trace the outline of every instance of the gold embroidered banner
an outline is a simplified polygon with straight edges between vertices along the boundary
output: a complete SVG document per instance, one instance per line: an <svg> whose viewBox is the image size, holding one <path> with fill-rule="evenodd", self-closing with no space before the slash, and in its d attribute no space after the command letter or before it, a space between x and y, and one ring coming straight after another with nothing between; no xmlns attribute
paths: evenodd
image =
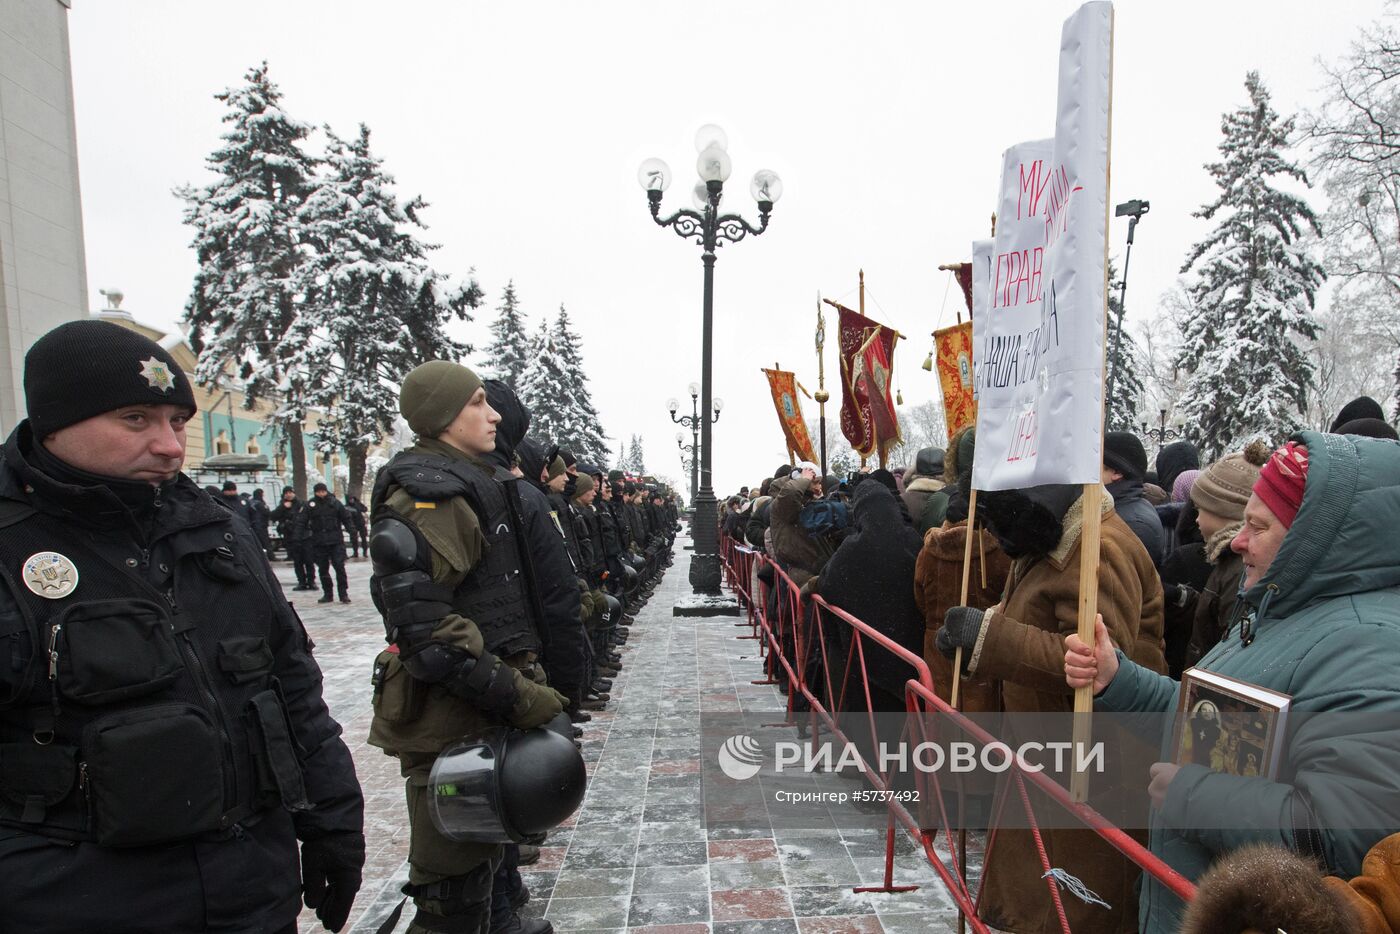
<svg viewBox="0 0 1400 934"><path fill-rule="evenodd" d="M790 454L795 453L800 460L815 462L817 457L813 449L801 411L794 374L788 371L766 369L762 369L769 381L771 395L785 436L785 443Z"/></svg>
<svg viewBox="0 0 1400 934"><path fill-rule="evenodd" d="M962 428L976 423L977 405L973 392L973 367L972 322L968 321L955 326L935 331L937 370L942 391L947 429L949 439Z"/></svg>

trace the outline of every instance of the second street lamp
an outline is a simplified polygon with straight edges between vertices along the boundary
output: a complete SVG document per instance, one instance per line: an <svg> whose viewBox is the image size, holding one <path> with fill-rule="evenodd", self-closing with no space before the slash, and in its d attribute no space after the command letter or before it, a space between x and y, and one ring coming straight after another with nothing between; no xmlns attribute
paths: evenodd
<svg viewBox="0 0 1400 934"><path fill-rule="evenodd" d="M1146 421L1141 422L1140 427L1142 436L1154 443L1159 452L1164 445L1182 438L1184 434L1183 429L1179 426L1172 428L1167 427L1167 410L1164 408L1159 410L1159 423L1157 427L1149 428Z"/></svg>
<svg viewBox="0 0 1400 934"><path fill-rule="evenodd" d="M693 443L687 446L684 442L684 433L678 432L676 436L677 445L679 450L683 468L690 476L690 503L693 508L696 491L697 474L696 476L698 444Z"/></svg>
<svg viewBox="0 0 1400 934"><path fill-rule="evenodd" d="M707 420L702 420L699 414L698 405L699 385L692 383L687 387L692 401L692 413L688 416L678 416L679 404L675 398L668 399L668 411L673 422L690 428L692 433L692 443L689 447L691 458L689 470L691 474L690 501L693 513L697 492L697 476L699 441L698 435L701 422L706 421L709 425L717 421L723 406L723 401L716 397L712 403L713 416ZM677 434L678 447L683 447L683 434Z"/></svg>
<svg viewBox="0 0 1400 934"><path fill-rule="evenodd" d="M782 194L782 183L777 174L769 170L759 170L751 180L750 191L757 203L760 219L757 228L737 214L720 214L718 209L724 185L732 170L725 133L718 127L708 124L696 133L697 169L703 189L696 185L696 210L682 208L664 219L660 213L662 195L671 182L671 171L664 161L655 158L644 161L638 172L638 182L646 191L652 217L657 225L671 228L680 237L693 240L702 247L703 279L701 389L699 411L710 412L712 403L713 272L717 248L726 242L737 242L749 235L757 236L766 231L773 206ZM694 502L694 554L689 579L696 594L720 594L720 572L716 504L711 478L712 458L710 419L701 419L699 486Z"/></svg>

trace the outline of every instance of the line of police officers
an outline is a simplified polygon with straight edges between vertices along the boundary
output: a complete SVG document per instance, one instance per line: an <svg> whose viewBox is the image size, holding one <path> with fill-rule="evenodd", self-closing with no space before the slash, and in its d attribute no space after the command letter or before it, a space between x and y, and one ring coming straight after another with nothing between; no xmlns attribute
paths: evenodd
<svg viewBox="0 0 1400 934"><path fill-rule="evenodd" d="M197 408L189 382L165 349L113 323L88 320L65 324L39 339L26 355L24 381L28 413L0 452L0 932L293 932L303 900L330 931L344 927L360 884L365 852L362 794L339 726L325 706L312 641L284 596L254 530L182 474L186 424ZM612 482L525 438L529 415L509 391L454 364L434 361L406 377L400 408L420 439L379 473L372 504L372 595L385 618L388 649L375 660L372 742L399 759L407 787L413 931L549 930L543 922L523 928L514 909L527 897L508 867L517 843L537 842L582 800L584 771L568 719L603 701L627 621L669 558L675 508L624 482Z"/></svg>
<svg viewBox="0 0 1400 934"><path fill-rule="evenodd" d="M579 466L570 454L528 438L529 413L509 387L455 364L435 360L413 370L403 382L400 407L418 441L380 470L371 501L372 592L385 617L391 646L375 661L375 714L369 742L398 757L407 783L410 838L408 893L418 907L411 931L549 931L548 922L521 923L514 911L528 896L514 867L520 852L574 810L583 795L583 771L574 744L548 738L575 735L568 720L584 720L607 700L608 677L619 671L626 626L663 568L676 527L657 496L649 511L640 505L637 487L611 483L603 509L593 503L602 474ZM514 773L498 768L476 794L471 782L491 769L442 774L448 750L466 732L480 739L475 749L463 750L453 762L530 763ZM547 794L521 787L542 778ZM472 807L469 799L494 797L491 806ZM501 724L529 733L492 730ZM622 496L610 506L614 485Z"/></svg>

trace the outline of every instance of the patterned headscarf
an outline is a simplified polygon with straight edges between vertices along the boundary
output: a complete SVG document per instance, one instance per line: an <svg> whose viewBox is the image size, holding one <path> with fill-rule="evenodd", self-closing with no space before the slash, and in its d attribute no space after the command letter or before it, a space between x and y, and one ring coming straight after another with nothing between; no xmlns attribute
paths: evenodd
<svg viewBox="0 0 1400 934"><path fill-rule="evenodd" d="M1304 493L1309 463L1308 450L1301 444L1290 441L1276 450L1261 470L1259 478L1253 487L1254 492L1286 527L1290 528L1300 508Z"/></svg>

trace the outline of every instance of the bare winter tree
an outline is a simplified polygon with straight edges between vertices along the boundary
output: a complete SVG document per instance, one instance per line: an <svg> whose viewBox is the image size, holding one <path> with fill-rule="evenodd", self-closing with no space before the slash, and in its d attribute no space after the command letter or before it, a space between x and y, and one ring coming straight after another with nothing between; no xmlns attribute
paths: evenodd
<svg viewBox="0 0 1400 934"><path fill-rule="evenodd" d="M1182 285L1178 285L1164 295L1156 313L1139 327L1138 341L1141 350L1144 391L1144 413L1155 413L1165 409L1169 425L1178 422L1178 406L1185 387L1185 376L1175 362L1179 353L1184 323L1191 312L1189 298Z"/></svg>
<svg viewBox="0 0 1400 934"><path fill-rule="evenodd" d="M1318 342L1319 368L1333 371L1318 374L1319 396L1326 392L1334 407L1359 394L1400 397L1400 251L1400 32L1389 22L1379 22L1364 29L1341 60L1324 66L1328 89L1322 105L1304 116L1303 131L1313 147L1312 163L1330 203L1325 215L1326 245L1324 263L1338 287L1326 323L1331 332ZM1320 400L1312 407L1320 424L1326 424L1326 402ZM1377 377L1377 371L1388 371L1389 380ZM1400 401L1397 397L1395 415L1400 418ZM1324 378L1332 384L1324 390Z"/></svg>

